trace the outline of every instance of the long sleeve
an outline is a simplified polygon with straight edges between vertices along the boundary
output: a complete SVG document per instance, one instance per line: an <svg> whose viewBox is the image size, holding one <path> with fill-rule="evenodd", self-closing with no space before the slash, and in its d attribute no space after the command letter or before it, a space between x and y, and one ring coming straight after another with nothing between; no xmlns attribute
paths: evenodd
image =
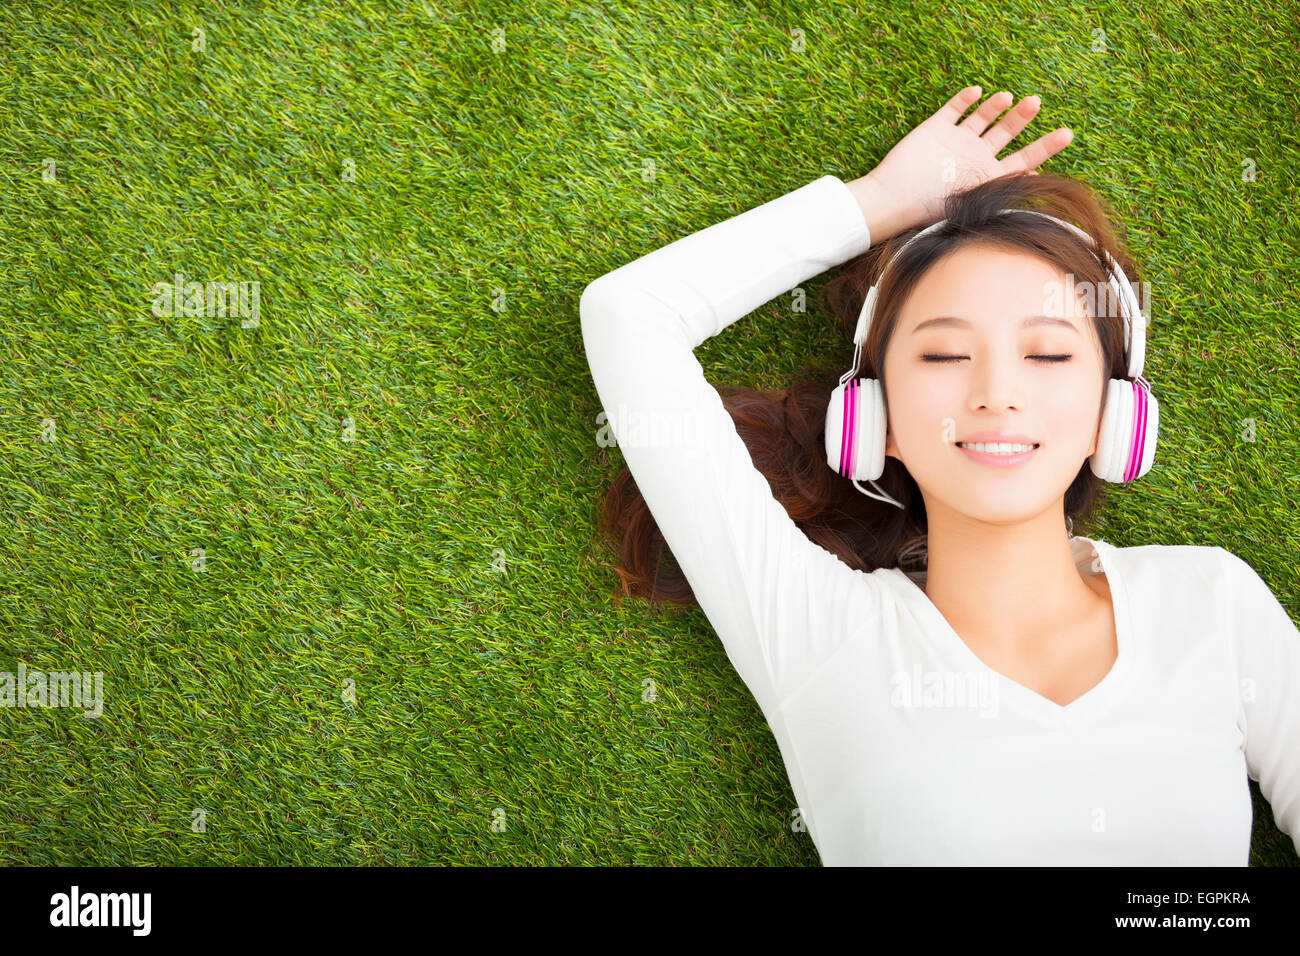
<svg viewBox="0 0 1300 956"><path fill-rule="evenodd" d="M1248 775L1259 783L1261 792L1269 803L1278 827L1290 837L1300 853L1300 631L1267 585L1247 562L1221 547L1225 572L1230 583L1229 629L1236 642L1245 752Z"/></svg>
<svg viewBox="0 0 1300 956"><path fill-rule="evenodd" d="M871 240L862 212L845 182L827 175L778 198L671 243L592 281L580 300L582 334L593 380L619 447L650 510L736 670L767 715L773 713L844 641L877 615L879 580L854 570L808 539L776 500L693 352L701 343L781 293L865 251ZM844 351L846 370L852 354L847 342Z"/></svg>

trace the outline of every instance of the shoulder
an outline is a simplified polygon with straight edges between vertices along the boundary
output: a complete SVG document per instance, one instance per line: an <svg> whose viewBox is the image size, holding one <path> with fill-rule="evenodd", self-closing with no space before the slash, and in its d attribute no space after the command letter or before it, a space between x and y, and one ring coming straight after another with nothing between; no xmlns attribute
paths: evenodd
<svg viewBox="0 0 1300 956"><path fill-rule="evenodd" d="M1256 600L1268 600L1274 603L1277 599L1269 584L1252 563L1231 551L1220 547L1210 549L1216 552L1220 560L1220 571L1233 594Z"/></svg>
<svg viewBox="0 0 1300 956"><path fill-rule="evenodd" d="M1121 547L1110 545L1102 556L1103 562L1113 567L1129 599L1150 609L1159 608L1161 617L1186 619L1186 615L1197 617L1215 613L1214 608L1222 606L1236 588L1234 575L1229 573L1227 563L1232 556L1221 547L1214 546L1150 544Z"/></svg>
<svg viewBox="0 0 1300 956"><path fill-rule="evenodd" d="M1135 572L1168 575L1216 576L1223 574L1225 563L1229 559L1241 560L1219 546L1183 545L1138 545L1121 547L1105 543L1111 552L1124 568Z"/></svg>
<svg viewBox="0 0 1300 956"><path fill-rule="evenodd" d="M1120 548L1111 546L1112 552L1125 579L1160 596L1160 600L1172 609L1179 603L1186 601L1186 606L1204 606L1205 602L1221 604L1254 599L1273 592L1251 563L1222 546L1174 545L1141 545Z"/></svg>

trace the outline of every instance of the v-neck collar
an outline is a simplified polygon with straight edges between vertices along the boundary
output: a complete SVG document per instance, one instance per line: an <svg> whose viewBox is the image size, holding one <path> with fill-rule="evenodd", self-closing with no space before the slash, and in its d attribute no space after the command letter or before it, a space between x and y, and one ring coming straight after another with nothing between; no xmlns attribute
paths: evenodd
<svg viewBox="0 0 1300 956"><path fill-rule="evenodd" d="M1094 714L1114 697L1130 672L1133 653L1128 589L1118 572L1115 547L1102 540L1075 535L1070 544L1078 566L1095 552L1109 585L1116 632L1117 658L1100 682L1066 705L1060 705L993 669L977 656L957 633L918 583L900 568L887 569L903 582L906 592L933 634L968 667L977 673L987 673L996 681L1007 702L1051 725L1066 726Z"/></svg>

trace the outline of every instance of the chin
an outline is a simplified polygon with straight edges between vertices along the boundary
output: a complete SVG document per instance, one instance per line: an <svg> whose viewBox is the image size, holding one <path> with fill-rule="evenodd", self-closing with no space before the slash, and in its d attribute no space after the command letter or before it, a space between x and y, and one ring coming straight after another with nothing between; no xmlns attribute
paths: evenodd
<svg viewBox="0 0 1300 956"><path fill-rule="evenodd" d="M1059 490L1048 488L1036 481L1032 490L1022 484L1014 486L1010 484L1003 488L987 488L977 493L969 485L959 488L950 488L951 496L942 496L953 510L972 519L995 525L1014 525L1034 520L1063 496L1069 483L1061 485Z"/></svg>

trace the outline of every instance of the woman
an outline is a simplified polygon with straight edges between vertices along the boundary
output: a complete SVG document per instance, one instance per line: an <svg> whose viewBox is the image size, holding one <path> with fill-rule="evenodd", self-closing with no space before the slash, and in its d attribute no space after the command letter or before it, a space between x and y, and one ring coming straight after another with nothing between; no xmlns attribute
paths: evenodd
<svg viewBox="0 0 1300 956"><path fill-rule="evenodd" d="M982 91L968 86L902 140L870 174L847 184L831 175L650 253L590 283L580 301L583 338L595 384L628 467L610 494L605 526L622 532L623 580L654 599L697 600L774 731L806 826L825 864L1248 865L1252 811L1246 774L1258 781L1281 829L1300 845L1300 694L1300 631L1249 564L1220 547L1116 545L1072 533L1072 521L1092 513L1101 482L1137 479L1152 466L1158 411L1142 372L1143 320L1122 287L1135 275L1098 202L1083 184L1036 170L1073 138L1060 128L999 161L996 157L1039 109L1032 96L989 129L1011 98L1001 92L961 121ZM847 267L827 288L860 349L850 373L820 372L813 381L773 395L733 391L728 405L706 380L692 349L776 296L842 262ZM666 546L679 567L662 587L657 555ZM858 477L881 477L880 496L861 487ZM921 545L920 569L899 567ZM641 500L623 496L632 476Z"/></svg>

